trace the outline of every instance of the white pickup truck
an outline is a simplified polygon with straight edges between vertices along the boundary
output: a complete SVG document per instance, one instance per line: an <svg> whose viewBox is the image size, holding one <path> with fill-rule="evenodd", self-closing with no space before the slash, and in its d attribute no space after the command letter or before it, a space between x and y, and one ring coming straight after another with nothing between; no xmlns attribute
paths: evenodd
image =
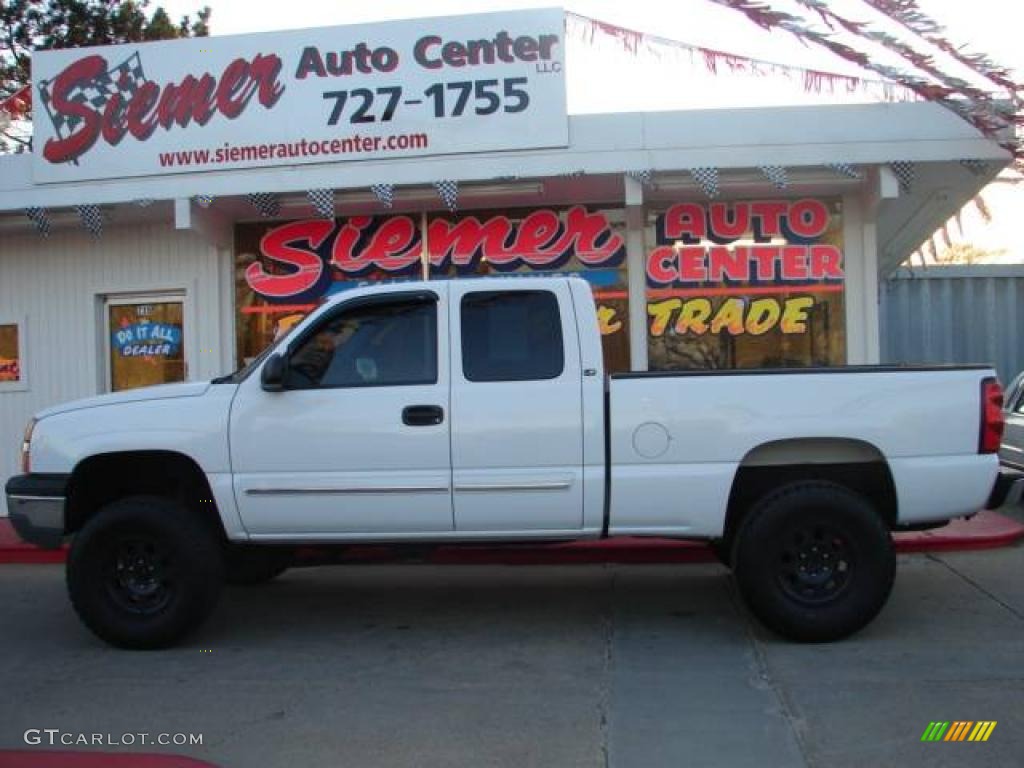
<svg viewBox="0 0 1024 768"><path fill-rule="evenodd" d="M23 443L23 472L5 486L11 518L23 539L50 547L72 537L66 575L72 604L89 629L116 646L147 648L171 645L202 622L215 605L222 583L267 581L288 567L295 546L389 543L422 547L454 543L560 541L629 535L711 540L753 613L767 626L789 638L814 642L840 638L866 625L883 606L894 581L895 559L889 531L936 524L1020 497L1020 484L997 474L1002 419L1000 386L990 368L850 368L605 374L594 299L583 279L551 277L475 279L377 285L354 289L320 307L246 368L218 380L157 387L95 397L44 410L29 424Z"/></svg>

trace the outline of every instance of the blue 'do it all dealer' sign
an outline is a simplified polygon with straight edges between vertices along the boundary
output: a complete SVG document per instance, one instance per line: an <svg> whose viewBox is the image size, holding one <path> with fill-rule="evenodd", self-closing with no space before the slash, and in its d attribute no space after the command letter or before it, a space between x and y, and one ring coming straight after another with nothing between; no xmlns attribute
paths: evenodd
<svg viewBox="0 0 1024 768"><path fill-rule="evenodd" d="M122 327L112 333L112 346L122 357L174 357L181 347L182 335L182 328L178 325L156 322L142 322Z"/></svg>

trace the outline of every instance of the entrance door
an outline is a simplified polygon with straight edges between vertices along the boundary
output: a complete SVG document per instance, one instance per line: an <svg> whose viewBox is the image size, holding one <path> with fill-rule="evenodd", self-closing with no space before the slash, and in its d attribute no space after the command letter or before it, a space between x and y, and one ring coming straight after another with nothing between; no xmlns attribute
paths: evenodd
<svg viewBox="0 0 1024 768"><path fill-rule="evenodd" d="M104 309L107 353L106 375L109 392L161 384L185 381L187 374L184 323L184 296L180 294L156 295L106 298Z"/></svg>

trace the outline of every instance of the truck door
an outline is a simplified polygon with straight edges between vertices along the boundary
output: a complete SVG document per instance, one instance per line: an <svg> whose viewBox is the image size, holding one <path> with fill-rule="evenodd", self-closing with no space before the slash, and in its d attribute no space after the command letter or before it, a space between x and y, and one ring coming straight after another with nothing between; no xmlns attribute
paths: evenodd
<svg viewBox="0 0 1024 768"><path fill-rule="evenodd" d="M452 337L452 450L455 526L457 531L534 531L579 530L583 523L583 435L580 352L571 297L567 283L535 290L525 278L522 285L493 290L458 282L450 286L449 314Z"/></svg>
<svg viewBox="0 0 1024 768"><path fill-rule="evenodd" d="M284 391L263 391L258 373L243 381L233 404L230 425L231 454L236 498L245 527L253 536L279 534L323 538L336 534L395 534L452 531L447 315L438 311L438 300L447 288L431 289L357 297L336 307L283 346L288 363Z"/></svg>

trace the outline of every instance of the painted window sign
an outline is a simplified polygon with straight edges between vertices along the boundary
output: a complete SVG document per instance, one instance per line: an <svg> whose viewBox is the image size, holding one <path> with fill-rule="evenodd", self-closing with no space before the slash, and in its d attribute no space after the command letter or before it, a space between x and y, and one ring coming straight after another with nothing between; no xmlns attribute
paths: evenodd
<svg viewBox="0 0 1024 768"><path fill-rule="evenodd" d="M491 274L521 275L572 272L588 280L597 292L609 292L607 302L599 296L599 309L605 341L606 362L612 370L628 370L628 346L625 266L624 213L620 210L597 210L575 205L567 209L541 209L481 211L456 216L433 214L424 223L418 214L381 217L357 216L332 221L319 219L273 224L241 224L236 232L237 264L238 343L240 362L252 356L326 296L376 279L418 279L426 268L432 279Z"/></svg>
<svg viewBox="0 0 1024 768"><path fill-rule="evenodd" d="M270 301L302 302L322 296L335 280L333 272L351 280L380 272L389 277L416 276L421 273L421 234L418 217L400 215L389 217L356 216L341 221L309 220L290 222L269 230L260 240L259 253L265 258L248 264L244 278L252 291ZM431 272L439 274L452 268L459 275L476 273L481 262L498 272L513 272L523 268L548 271L561 269L572 257L585 267L616 268L626 256L623 237L613 231L604 213L577 206L568 210L564 216L553 210L535 210L516 222L504 215L485 217L470 215L455 219L435 218L427 224L426 232Z"/></svg>
<svg viewBox="0 0 1024 768"><path fill-rule="evenodd" d="M122 357L145 357L149 356L170 357L177 355L181 345L182 335L182 326L155 322L142 322L131 324L125 320L123 325L112 333L112 345Z"/></svg>
<svg viewBox="0 0 1024 768"><path fill-rule="evenodd" d="M845 360L844 270L840 202L804 199L674 204L654 216L648 242L653 242L646 259L649 354L652 369L746 367L842 364Z"/></svg>
<svg viewBox="0 0 1024 768"><path fill-rule="evenodd" d="M21 359L19 347L19 326L13 322L9 324L0 324L0 382L21 382Z"/></svg>
<svg viewBox="0 0 1024 768"><path fill-rule="evenodd" d="M161 296L142 302L114 298L108 300L107 313L109 340L109 373L111 391L117 391L185 380L184 307L183 300L176 296Z"/></svg>
<svg viewBox="0 0 1024 768"><path fill-rule="evenodd" d="M839 364L845 359L844 274L840 202L808 199L675 204L653 215L645 239L649 355L653 365L669 367L723 367L770 364ZM623 210L595 210L581 205L565 209L481 212L458 216L433 214L423 223L417 214L240 225L236 238L239 358L250 358L326 296L375 279L418 279L425 267L431 278L497 274L545 274L571 271L588 280L594 290L607 367L614 371L629 370L628 298Z"/></svg>

